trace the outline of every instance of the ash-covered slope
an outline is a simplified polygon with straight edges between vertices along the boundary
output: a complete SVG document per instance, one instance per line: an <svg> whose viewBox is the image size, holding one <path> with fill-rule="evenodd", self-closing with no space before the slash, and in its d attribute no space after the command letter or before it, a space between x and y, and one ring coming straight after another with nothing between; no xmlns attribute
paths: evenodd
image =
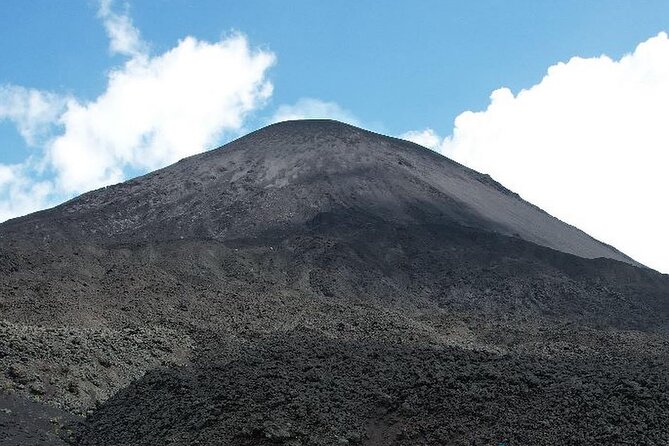
<svg viewBox="0 0 669 446"><path fill-rule="evenodd" d="M31 414L43 406L25 403L27 397L87 418L80 424L62 417L41 438L52 439L57 431L66 441L84 445L226 444L235 445L363 445L490 444L504 435L517 444L668 444L669 278L636 264L622 254L539 210L492 180L417 145L331 121L294 121L269 126L218 149L125 183L88 193L58 207L0 224L0 388ZM11 426L26 426L25 419L11 418Z"/></svg>
<svg viewBox="0 0 669 446"><path fill-rule="evenodd" d="M518 237L527 241L586 258L606 257L635 264L630 258L538 209L487 176L473 171L429 150L409 142L384 136L332 120L304 120L283 122L266 127L218 149L183 160L174 165L128 182L88 193L59 207L5 224L4 231L34 232L42 237L129 241L195 238L221 240L253 236L305 223L326 213L345 209L351 212L363 212L390 222L405 224L456 224Z"/></svg>

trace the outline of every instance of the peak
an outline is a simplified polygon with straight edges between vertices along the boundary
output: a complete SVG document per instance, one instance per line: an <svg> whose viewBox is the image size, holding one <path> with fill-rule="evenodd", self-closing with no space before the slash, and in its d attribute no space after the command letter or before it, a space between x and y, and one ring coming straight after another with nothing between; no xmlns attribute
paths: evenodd
<svg viewBox="0 0 669 446"><path fill-rule="evenodd" d="M286 128L305 130L315 130L324 129L328 130L337 129L352 129L363 130L360 128L344 122L332 119L325 119L321 118L319 119L301 119L281 121L268 125L262 129L266 129L275 128L275 129Z"/></svg>
<svg viewBox="0 0 669 446"><path fill-rule="evenodd" d="M261 135L274 135L278 137L283 137L290 134L295 135L340 135L352 133L360 133L364 132L373 133L350 124L331 119L300 119L298 120L290 120L273 123L257 130L246 136Z"/></svg>

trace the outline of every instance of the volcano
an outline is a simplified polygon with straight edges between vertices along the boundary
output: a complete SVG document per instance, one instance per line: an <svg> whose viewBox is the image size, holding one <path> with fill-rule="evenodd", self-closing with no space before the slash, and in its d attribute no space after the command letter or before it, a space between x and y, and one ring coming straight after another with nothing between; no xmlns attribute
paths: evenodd
<svg viewBox="0 0 669 446"><path fill-rule="evenodd" d="M416 144L325 119L275 123L221 147L135 179L84 194L57 207L0 224L0 395L0 428L8 444L153 445L159 444L292 445L488 445L506 437L511 444L669 444L669 279L534 206L490 178Z"/></svg>

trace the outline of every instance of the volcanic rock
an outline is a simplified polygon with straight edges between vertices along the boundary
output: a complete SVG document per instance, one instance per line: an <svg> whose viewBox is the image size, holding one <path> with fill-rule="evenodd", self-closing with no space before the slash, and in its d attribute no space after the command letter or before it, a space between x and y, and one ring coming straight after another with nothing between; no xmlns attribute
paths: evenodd
<svg viewBox="0 0 669 446"><path fill-rule="evenodd" d="M362 445L495 444L504 436L514 444L663 444L669 442L669 279L542 211L491 179L418 145L326 119L273 124L223 146L136 179L87 193L60 206L0 224L0 386L9 398L23 398L72 415L64 441L85 445L225 444L234 445Z"/></svg>

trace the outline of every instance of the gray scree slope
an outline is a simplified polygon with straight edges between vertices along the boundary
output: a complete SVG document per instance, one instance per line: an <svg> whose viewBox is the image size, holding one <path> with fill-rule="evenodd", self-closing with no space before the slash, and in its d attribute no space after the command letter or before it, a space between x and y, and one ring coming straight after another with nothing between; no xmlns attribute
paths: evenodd
<svg viewBox="0 0 669 446"><path fill-rule="evenodd" d="M451 222L514 236L547 247L586 258L604 257L639 265L614 248L596 240L577 228L564 223L524 200L490 178L413 143L372 133L340 122L327 120L304 120L278 123L259 130L215 150L188 158L166 168L127 182L88 193L54 209L32 215L5 224L5 230L34 231L48 237L104 238L113 237L119 240L177 239L197 236L222 240L227 238L252 235L258 222L270 222L278 227L307 221L319 213L336 208L361 209L398 222L427 221L438 223ZM180 217L189 214L187 221Z"/></svg>

